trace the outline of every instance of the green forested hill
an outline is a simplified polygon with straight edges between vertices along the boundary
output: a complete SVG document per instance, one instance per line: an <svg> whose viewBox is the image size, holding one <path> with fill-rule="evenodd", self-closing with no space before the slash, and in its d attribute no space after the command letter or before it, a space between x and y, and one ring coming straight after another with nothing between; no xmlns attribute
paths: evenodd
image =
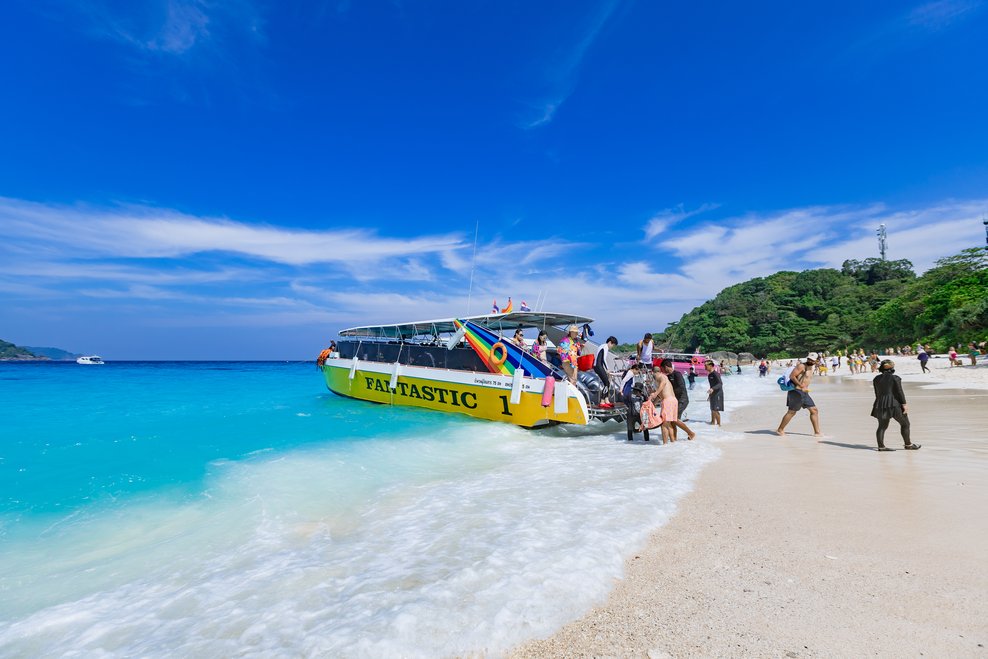
<svg viewBox="0 0 988 659"><path fill-rule="evenodd" d="M988 332L988 255L977 247L938 261L936 267L916 278L910 262L873 259L845 262L841 270L821 269L798 272L781 272L726 288L713 299L690 311L666 329L663 343L676 349L691 351L699 346L705 351L728 350L762 355L860 347L879 349L922 341L944 351L948 345L986 339Z"/></svg>
<svg viewBox="0 0 988 659"><path fill-rule="evenodd" d="M37 359L38 357L26 349L15 345L15 344L0 340L0 360L4 359L8 360L17 359Z"/></svg>

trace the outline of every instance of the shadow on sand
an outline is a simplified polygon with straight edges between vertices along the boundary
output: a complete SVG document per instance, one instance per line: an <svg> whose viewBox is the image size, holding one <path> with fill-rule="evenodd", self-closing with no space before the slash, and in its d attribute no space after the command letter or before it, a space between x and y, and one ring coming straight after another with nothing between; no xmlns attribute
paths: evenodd
<svg viewBox="0 0 988 659"><path fill-rule="evenodd" d="M838 442L821 440L819 443L824 444L845 448L854 449L874 451L877 450L875 446L864 445L858 444L850 444Z"/></svg>

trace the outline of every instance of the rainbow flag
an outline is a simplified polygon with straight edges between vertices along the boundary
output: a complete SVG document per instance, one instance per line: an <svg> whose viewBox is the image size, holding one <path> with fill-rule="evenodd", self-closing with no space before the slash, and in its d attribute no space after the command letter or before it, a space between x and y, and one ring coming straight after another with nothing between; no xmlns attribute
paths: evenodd
<svg viewBox="0 0 988 659"><path fill-rule="evenodd" d="M509 296L507 305L501 311L501 313L505 314L510 313L513 311L513 304L511 298Z"/></svg>
<svg viewBox="0 0 988 659"><path fill-rule="evenodd" d="M469 321L464 322L454 318L454 325L457 329L464 328L464 337L473 350L478 354L492 373L506 375L513 375L518 368L522 369L527 376L543 378L552 376L553 368L537 359L529 353L525 352L506 339L502 340L494 333ZM497 343L502 343L506 352L506 357L503 363L499 365L495 364L491 356L492 346Z"/></svg>

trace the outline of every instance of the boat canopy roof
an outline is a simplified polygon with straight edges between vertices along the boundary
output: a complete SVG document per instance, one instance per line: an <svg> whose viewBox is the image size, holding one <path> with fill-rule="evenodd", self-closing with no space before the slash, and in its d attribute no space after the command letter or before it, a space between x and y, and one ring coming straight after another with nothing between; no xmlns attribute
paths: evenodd
<svg viewBox="0 0 988 659"><path fill-rule="evenodd" d="M559 326L573 324L581 325L593 322L592 318L574 314L526 311L503 314L492 314L462 317L456 320L472 322L497 332L510 331L519 328L544 328L548 326ZM449 333L454 333L456 329L452 318L385 325L377 325L351 328L340 331L339 335L343 337L359 337L405 339L420 336L433 336Z"/></svg>

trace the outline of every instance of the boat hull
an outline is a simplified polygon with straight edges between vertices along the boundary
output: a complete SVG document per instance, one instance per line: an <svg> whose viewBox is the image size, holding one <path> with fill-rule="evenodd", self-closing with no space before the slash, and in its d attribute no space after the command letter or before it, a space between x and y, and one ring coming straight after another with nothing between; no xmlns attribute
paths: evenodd
<svg viewBox="0 0 988 659"><path fill-rule="evenodd" d="M358 360L354 369L354 359L328 359L322 367L327 388L339 395L377 403L407 406L461 414L481 419L504 422L526 427L536 427L560 423L584 425L589 419L586 401L576 387L567 387L565 411L557 412L553 401L546 407L542 406L545 379L526 377L522 379L520 395L516 403L512 402L512 377L496 374L374 362Z"/></svg>

